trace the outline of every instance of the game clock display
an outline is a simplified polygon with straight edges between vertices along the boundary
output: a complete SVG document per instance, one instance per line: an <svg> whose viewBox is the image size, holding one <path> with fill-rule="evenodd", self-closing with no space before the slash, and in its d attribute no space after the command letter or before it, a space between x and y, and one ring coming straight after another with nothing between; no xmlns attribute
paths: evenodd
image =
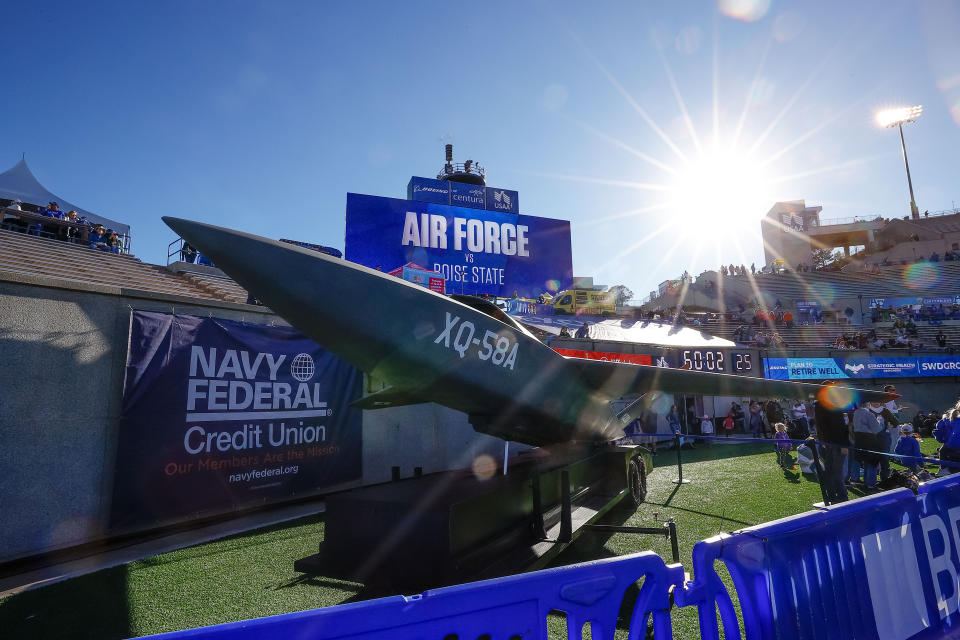
<svg viewBox="0 0 960 640"><path fill-rule="evenodd" d="M754 356L751 352L728 351L716 349L676 349L675 354L676 367L696 371L700 371L716 373L728 373L736 375L754 375Z"/></svg>

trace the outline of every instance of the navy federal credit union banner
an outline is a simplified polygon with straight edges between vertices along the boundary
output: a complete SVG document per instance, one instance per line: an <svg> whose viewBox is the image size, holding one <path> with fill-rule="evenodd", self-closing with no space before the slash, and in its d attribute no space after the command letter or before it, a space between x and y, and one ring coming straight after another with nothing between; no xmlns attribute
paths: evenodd
<svg viewBox="0 0 960 640"><path fill-rule="evenodd" d="M811 380L855 378L892 378L915 377L960 376L960 356L913 356L905 355L898 357L803 358L764 358L764 370L766 378L784 380Z"/></svg>
<svg viewBox="0 0 960 640"><path fill-rule="evenodd" d="M114 483L110 526L115 529L139 528L179 520L200 513L218 513L317 491L361 477L361 411L348 405L362 393L362 374L291 328L266 326L193 316L133 311Z"/></svg>
<svg viewBox="0 0 960 640"><path fill-rule="evenodd" d="M507 297L535 298L544 293L554 293L572 286L571 235L569 221L414 201L347 193L345 259L387 272L410 262L445 275L447 293L486 294Z"/></svg>

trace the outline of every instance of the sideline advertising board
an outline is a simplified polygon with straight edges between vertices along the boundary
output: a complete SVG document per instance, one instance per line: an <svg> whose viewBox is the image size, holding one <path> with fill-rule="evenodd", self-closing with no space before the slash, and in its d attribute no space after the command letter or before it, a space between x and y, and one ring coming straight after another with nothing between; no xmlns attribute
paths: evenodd
<svg viewBox="0 0 960 640"><path fill-rule="evenodd" d="M871 309L878 308L896 308L908 306L918 306L931 307L942 306L949 307L955 305L960 305L960 295L954 295L952 296L920 297L906 297L874 298L870 299L869 306Z"/></svg>
<svg viewBox="0 0 960 640"><path fill-rule="evenodd" d="M653 361L651 355L622 353L602 352L586 350L578 350L555 347L554 350L561 355L570 357L615 362L621 362L644 365L651 365Z"/></svg>
<svg viewBox="0 0 960 640"><path fill-rule="evenodd" d="M362 374L291 328L258 325L193 316L133 311L111 509L111 529L141 528L174 521L201 513L214 513L317 492L361 477L361 410L349 406L362 392Z"/></svg>
<svg viewBox="0 0 960 640"><path fill-rule="evenodd" d="M553 294L572 285L572 261L570 227L569 221L429 203L349 193L347 197L346 220L345 259L387 272L409 263L443 274L447 293L481 294L537 299L543 293Z"/></svg>
<svg viewBox="0 0 960 640"><path fill-rule="evenodd" d="M960 376L960 356L913 356L906 355L898 357L803 358L763 358L765 378L783 380L814 380L852 378L894 378L919 377Z"/></svg>

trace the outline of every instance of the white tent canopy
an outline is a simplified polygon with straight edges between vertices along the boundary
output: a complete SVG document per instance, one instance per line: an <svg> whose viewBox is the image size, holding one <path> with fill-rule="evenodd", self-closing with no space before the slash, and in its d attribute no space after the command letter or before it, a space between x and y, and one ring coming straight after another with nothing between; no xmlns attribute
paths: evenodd
<svg viewBox="0 0 960 640"><path fill-rule="evenodd" d="M17 200L43 207L50 202L57 202L61 211L76 210L79 215L86 216L92 223L101 224L123 235L129 235L130 226L92 213L71 203L47 190L37 179L26 164L25 159L22 159L10 169L0 174L0 199Z"/></svg>

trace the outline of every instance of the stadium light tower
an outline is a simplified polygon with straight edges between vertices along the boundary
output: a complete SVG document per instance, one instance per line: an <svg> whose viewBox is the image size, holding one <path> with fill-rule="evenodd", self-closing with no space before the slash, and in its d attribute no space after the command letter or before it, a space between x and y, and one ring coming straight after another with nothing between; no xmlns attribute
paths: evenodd
<svg viewBox="0 0 960 640"><path fill-rule="evenodd" d="M902 151L906 169L910 194L910 199L911 215L913 219L919 218L919 212L915 201L902 128L903 123L915 122L922 113L923 108L921 104L915 106L898 108L881 111L876 114L877 123L886 128L898 127L900 132Z"/></svg>

